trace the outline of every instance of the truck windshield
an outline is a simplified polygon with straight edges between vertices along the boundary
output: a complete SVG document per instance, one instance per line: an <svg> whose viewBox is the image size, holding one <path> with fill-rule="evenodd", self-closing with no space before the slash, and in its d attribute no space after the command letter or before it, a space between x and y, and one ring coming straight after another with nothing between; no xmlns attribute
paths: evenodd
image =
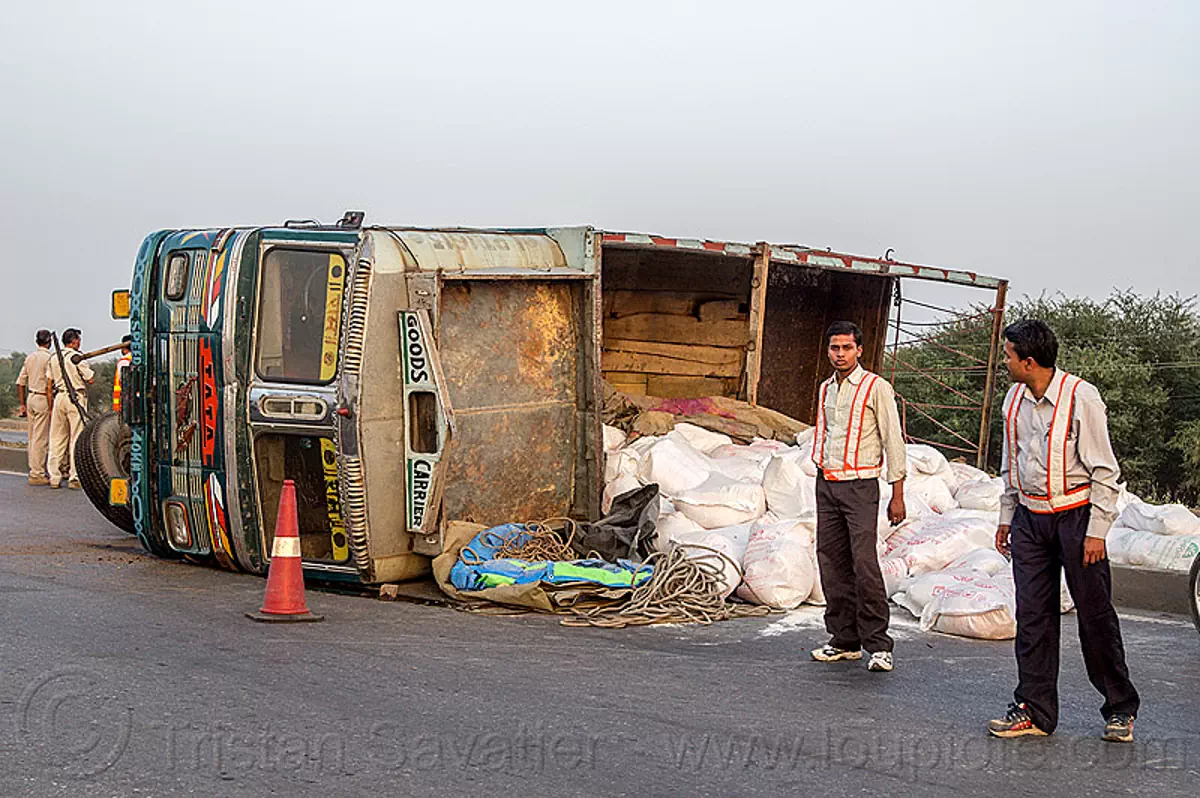
<svg viewBox="0 0 1200 798"><path fill-rule="evenodd" d="M261 378L286 382L329 383L336 375L338 344L345 277L345 261L339 253L325 251L312 251L277 247L268 251L262 264L257 337L256 369Z"/></svg>

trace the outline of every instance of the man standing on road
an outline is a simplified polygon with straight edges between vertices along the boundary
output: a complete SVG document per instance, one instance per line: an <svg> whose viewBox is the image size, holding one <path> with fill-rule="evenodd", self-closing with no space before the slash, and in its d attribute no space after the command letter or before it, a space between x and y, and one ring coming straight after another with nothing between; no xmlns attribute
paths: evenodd
<svg viewBox="0 0 1200 798"><path fill-rule="evenodd" d="M887 514L892 525L902 522L906 515L903 488L906 471L906 452L892 385L858 364L862 353L862 332L857 325L841 320L830 326L826 334L827 353L836 373L820 386L812 457L818 469L816 489L817 515L817 556L822 588L827 602L825 623L832 640L826 645L812 651L813 659L823 662L861 659L863 648L870 654L868 670L886 672L893 669L893 642L888 634L889 606L876 550L880 493L879 478L883 473L886 453L886 480L893 488Z"/></svg>
<svg viewBox="0 0 1200 798"><path fill-rule="evenodd" d="M47 460L50 424L51 420L46 388L48 363L51 357L50 349L51 335L47 329L37 330L35 341L37 348L26 357L17 380L21 416L27 419L28 438L27 451L29 472L28 483L33 486L48 485Z"/></svg>
<svg viewBox="0 0 1200 798"><path fill-rule="evenodd" d="M1104 540L1117 514L1119 467L1110 444L1105 406L1095 386L1056 368L1058 344L1052 329L1042 320L1026 320L1011 325L1004 331L1006 364L1014 384L1004 402L1005 431L1001 475L1005 482L995 548L1012 557L1016 588L1017 635L1015 645L1019 682L1005 717L988 722L989 733L1001 737L1051 734L1057 726L1060 619L1060 575L1063 571L1077 611L1080 643L1089 680L1106 698L1101 710L1106 722L1103 740L1130 743L1140 700L1128 674L1118 617L1111 603L1111 578Z"/></svg>
<svg viewBox="0 0 1200 798"><path fill-rule="evenodd" d="M87 405L86 385L94 381L94 373L86 362L74 363L73 358L80 348L81 334L78 329L68 328L62 335L63 350L61 354L57 352L51 354L49 365L49 378L46 389L47 399L51 406L49 470L49 484L51 488L59 488L62 474L61 466L65 458L69 461L69 476L68 487L75 489L81 488L78 478L74 448L76 440L82 430L83 420L80 410L86 411ZM66 375L65 379L62 365L65 365ZM74 399L70 396L73 387Z"/></svg>

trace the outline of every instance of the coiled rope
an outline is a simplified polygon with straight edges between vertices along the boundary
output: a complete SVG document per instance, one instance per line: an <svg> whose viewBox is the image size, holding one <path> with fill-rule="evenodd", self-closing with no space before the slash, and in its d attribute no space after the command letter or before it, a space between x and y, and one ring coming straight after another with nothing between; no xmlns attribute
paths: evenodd
<svg viewBox="0 0 1200 798"><path fill-rule="evenodd" d="M494 559L518 559L532 562L555 561L570 561L578 558L571 545L578 530L577 522L568 518L552 518L537 522L518 525L503 536L493 532L480 542L495 549ZM471 565L479 565L487 560L468 546L461 550L460 555L464 563ZM562 533L551 525L560 523L564 524L563 532L569 531L564 541Z"/></svg>
<svg viewBox="0 0 1200 798"><path fill-rule="evenodd" d="M560 621L565 626L614 628L665 623L698 623L706 625L736 617L762 616L770 612L768 607L733 604L725 600L726 583L722 559L732 563L740 576L741 570L734 561L721 551L696 544L681 545L675 544L666 552L655 552L640 565L633 578L636 585L639 573L648 568L653 568L651 578L633 590L627 603L581 610L572 608L572 615ZM708 551L697 556L692 550Z"/></svg>

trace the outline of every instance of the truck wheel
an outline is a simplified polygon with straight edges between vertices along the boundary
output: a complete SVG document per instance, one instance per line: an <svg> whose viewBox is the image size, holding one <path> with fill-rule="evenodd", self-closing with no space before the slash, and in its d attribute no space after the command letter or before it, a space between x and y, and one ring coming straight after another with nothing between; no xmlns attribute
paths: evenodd
<svg viewBox="0 0 1200 798"><path fill-rule="evenodd" d="M1190 606L1193 621L1198 631L1200 631L1200 555L1197 556L1192 565L1190 572L1189 586Z"/></svg>
<svg viewBox="0 0 1200 798"><path fill-rule="evenodd" d="M130 479L130 451L131 431L114 412L107 412L92 418L86 423L75 444L75 456L78 475L84 491L97 510L116 526L132 535L136 531L129 506L109 505L110 481L115 478Z"/></svg>

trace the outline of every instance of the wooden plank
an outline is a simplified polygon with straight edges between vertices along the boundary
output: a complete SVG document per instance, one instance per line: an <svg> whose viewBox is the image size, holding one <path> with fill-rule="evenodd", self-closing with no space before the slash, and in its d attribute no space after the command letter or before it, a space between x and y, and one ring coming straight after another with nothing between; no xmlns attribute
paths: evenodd
<svg viewBox="0 0 1200 798"><path fill-rule="evenodd" d="M604 350L629 352L658 355L703 363L726 364L741 364L743 356L742 348L724 347L711 347L699 345L664 343L652 341L636 341L621 339L606 339L603 345Z"/></svg>
<svg viewBox="0 0 1200 798"><path fill-rule="evenodd" d="M673 343L700 344L710 346L741 347L745 345L750 339L746 323L734 320L701 321L697 318L662 314L637 314L632 316L606 319L604 333L606 338Z"/></svg>
<svg viewBox="0 0 1200 798"><path fill-rule="evenodd" d="M610 385L617 391L630 395L635 395L644 396L648 395L648 387L647 383L619 383L610 381Z"/></svg>
<svg viewBox="0 0 1200 798"><path fill-rule="evenodd" d="M740 374L742 366L738 362L722 364L704 363L649 354L604 350L602 358L603 369L614 371L628 371L667 375L719 376L734 377Z"/></svg>
<svg viewBox="0 0 1200 798"><path fill-rule="evenodd" d="M769 244L760 241L754 263L751 290L750 314L747 331L752 341L748 347L747 366L747 381L746 400L752 406L757 404L758 390L761 373L763 334L765 317L766 297L771 253Z"/></svg>
<svg viewBox="0 0 1200 798"><path fill-rule="evenodd" d="M746 316L740 312L741 302L734 300L718 300L714 301L700 302L698 309L698 315L701 321L710 321L726 319L740 319L745 320Z"/></svg>
<svg viewBox="0 0 1200 798"><path fill-rule="evenodd" d="M645 313L658 313L674 315L693 315L701 297L693 292L677 292L618 290L605 292L605 314L609 316L624 316Z"/></svg>
<svg viewBox="0 0 1200 798"><path fill-rule="evenodd" d="M698 398L718 395L722 395L725 389L725 383L720 379L691 376L652 376L647 385L647 395L664 398Z"/></svg>
<svg viewBox="0 0 1200 798"><path fill-rule="evenodd" d="M602 377L611 383L618 382L628 384L645 383L648 376L644 373L613 371L602 371Z"/></svg>

